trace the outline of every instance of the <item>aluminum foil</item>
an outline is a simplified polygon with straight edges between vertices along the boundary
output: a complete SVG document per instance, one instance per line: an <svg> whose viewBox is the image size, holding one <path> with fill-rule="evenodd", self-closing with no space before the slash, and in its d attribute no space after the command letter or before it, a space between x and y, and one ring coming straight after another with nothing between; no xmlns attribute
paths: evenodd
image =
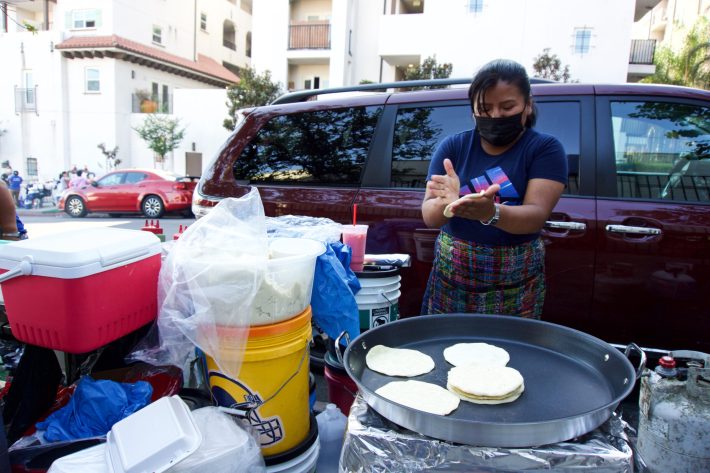
<svg viewBox="0 0 710 473"><path fill-rule="evenodd" d="M628 426L620 417L613 416L604 424L590 433L571 441L531 448L502 448L476 447L451 443L430 438L403 428L389 421L370 408L359 394L351 408L340 461L340 472L420 472L424 471L467 472L514 472L543 470L547 472L568 472L591 471L602 473L633 473L633 457L627 434Z"/></svg>

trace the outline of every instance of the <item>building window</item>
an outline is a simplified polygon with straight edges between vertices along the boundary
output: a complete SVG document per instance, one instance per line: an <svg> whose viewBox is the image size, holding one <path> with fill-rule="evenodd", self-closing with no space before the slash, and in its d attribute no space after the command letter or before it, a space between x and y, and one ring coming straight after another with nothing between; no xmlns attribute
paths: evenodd
<svg viewBox="0 0 710 473"><path fill-rule="evenodd" d="M252 56L252 34L251 32L247 32L246 36L245 47L245 52L246 56L251 58Z"/></svg>
<svg viewBox="0 0 710 473"><path fill-rule="evenodd" d="M240 5L241 9L247 13L251 15L252 13L252 0L241 0Z"/></svg>
<svg viewBox="0 0 710 473"><path fill-rule="evenodd" d="M81 29L96 28L97 24L98 10L73 10L71 13L71 23L72 29Z"/></svg>
<svg viewBox="0 0 710 473"><path fill-rule="evenodd" d="M162 28L159 26L154 25L152 31L152 39L153 43L162 44Z"/></svg>
<svg viewBox="0 0 710 473"><path fill-rule="evenodd" d="M28 157L26 161L27 171L27 175L30 176L38 176L37 158Z"/></svg>
<svg viewBox="0 0 710 473"><path fill-rule="evenodd" d="M478 13L482 12L483 8L483 0L468 0L467 4L468 8L469 13Z"/></svg>
<svg viewBox="0 0 710 473"><path fill-rule="evenodd" d="M200 29L203 31L207 31L207 17L206 13L201 13L200 16Z"/></svg>
<svg viewBox="0 0 710 473"><path fill-rule="evenodd" d="M236 32L235 27L233 22L229 20L224 20L223 27L223 46L236 51Z"/></svg>
<svg viewBox="0 0 710 473"><path fill-rule="evenodd" d="M100 92L100 70L97 68L85 68L85 92L90 93L96 93Z"/></svg>
<svg viewBox="0 0 710 473"><path fill-rule="evenodd" d="M591 29L587 28L576 28L575 31L575 37L574 52L578 54L584 54L589 53L590 48L591 34Z"/></svg>

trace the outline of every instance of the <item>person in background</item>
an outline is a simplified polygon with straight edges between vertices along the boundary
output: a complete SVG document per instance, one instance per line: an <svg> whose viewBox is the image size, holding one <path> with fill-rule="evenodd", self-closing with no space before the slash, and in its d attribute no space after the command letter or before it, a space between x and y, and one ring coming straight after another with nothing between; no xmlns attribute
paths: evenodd
<svg viewBox="0 0 710 473"><path fill-rule="evenodd" d="M58 203L64 191L68 189L70 184L70 180L68 172L64 171L60 173L59 178L55 186L54 191L54 195L55 203L59 204Z"/></svg>
<svg viewBox="0 0 710 473"><path fill-rule="evenodd" d="M0 239L5 240L22 240L27 238L27 231L22 222L17 215L13 197L4 182L0 182Z"/></svg>
<svg viewBox="0 0 710 473"><path fill-rule="evenodd" d="M544 264L545 254L540 232L562 193L567 181L567 163L565 151L557 138L533 130L536 117L528 75L522 65L510 60L495 60L483 66L474 78L468 93L476 128L446 138L434 153L430 164L422 210L423 219L428 226L441 229L435 248L435 258L423 302L422 314L459 312L515 315L532 318L540 318L545 294Z"/></svg>
<svg viewBox="0 0 710 473"><path fill-rule="evenodd" d="M19 197L22 181L23 183L23 178L19 174L19 173L16 169L8 179L8 186L16 207L19 206Z"/></svg>
<svg viewBox="0 0 710 473"><path fill-rule="evenodd" d="M70 187L74 189L79 189L87 186L88 185L88 181L87 180L83 175L83 170L79 170L76 172L76 176L71 179L70 183Z"/></svg>

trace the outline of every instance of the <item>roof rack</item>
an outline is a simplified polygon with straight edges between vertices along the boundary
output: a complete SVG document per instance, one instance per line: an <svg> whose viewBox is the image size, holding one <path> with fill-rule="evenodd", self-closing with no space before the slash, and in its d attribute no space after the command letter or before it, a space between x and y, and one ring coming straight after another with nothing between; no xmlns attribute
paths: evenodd
<svg viewBox="0 0 710 473"><path fill-rule="evenodd" d="M314 97L321 95L347 92L370 91L382 91L388 89L393 89L415 87L424 87L437 86L442 87L451 85L470 84L471 78L449 78L445 79L431 79L404 81L381 83L371 83L352 86L321 89L313 89L287 93L275 99L270 105L304 102ZM555 81L546 79L536 78L531 78L530 83L555 83Z"/></svg>

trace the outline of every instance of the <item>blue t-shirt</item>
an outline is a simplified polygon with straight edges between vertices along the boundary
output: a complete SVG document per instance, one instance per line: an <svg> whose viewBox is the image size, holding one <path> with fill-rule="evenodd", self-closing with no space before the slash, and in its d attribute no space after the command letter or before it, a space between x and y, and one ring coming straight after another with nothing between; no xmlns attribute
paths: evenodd
<svg viewBox="0 0 710 473"><path fill-rule="evenodd" d="M8 178L8 186L10 190L20 190L21 186L22 181L23 183L23 178L18 175L18 176L13 175Z"/></svg>
<svg viewBox="0 0 710 473"><path fill-rule="evenodd" d="M427 180L434 174L445 175L443 160L449 157L461 182L461 195L483 191L496 182L501 188L496 200L505 205L521 205L527 189L528 180L536 178L547 179L567 184L568 174L566 154L560 142L552 136L540 133L532 129L526 129L522 137L507 151L499 155L490 155L483 150L479 134L475 129L459 133L448 137L439 145L431 160ZM473 241L477 243L497 246L521 244L535 239L540 233L518 235L509 233L493 226L486 226L477 221L454 216L441 230L457 238Z"/></svg>

